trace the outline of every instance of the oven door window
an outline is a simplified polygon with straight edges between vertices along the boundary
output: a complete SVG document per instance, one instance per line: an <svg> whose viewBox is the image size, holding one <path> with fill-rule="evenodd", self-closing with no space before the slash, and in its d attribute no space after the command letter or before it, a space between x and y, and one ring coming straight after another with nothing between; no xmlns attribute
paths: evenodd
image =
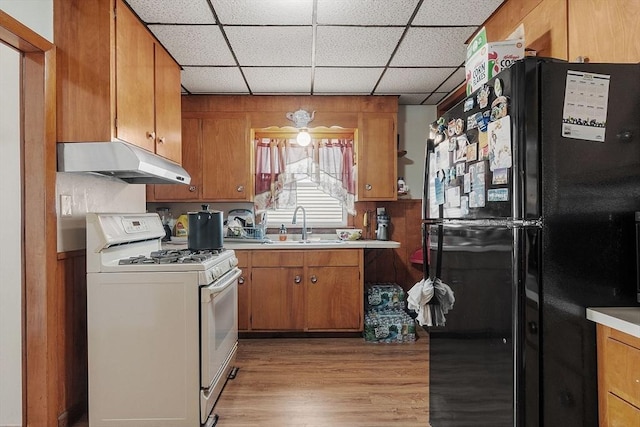
<svg viewBox="0 0 640 427"><path fill-rule="evenodd" d="M223 369L224 362L233 348L238 339L237 324L237 279L241 274L240 270L235 269L211 285L201 289L201 387L206 389L214 385Z"/></svg>

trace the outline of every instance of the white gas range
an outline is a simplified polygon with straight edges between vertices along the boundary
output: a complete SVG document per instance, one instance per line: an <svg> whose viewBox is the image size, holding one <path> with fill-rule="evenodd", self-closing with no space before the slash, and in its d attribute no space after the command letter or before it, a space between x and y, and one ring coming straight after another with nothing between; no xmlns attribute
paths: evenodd
<svg viewBox="0 0 640 427"><path fill-rule="evenodd" d="M232 250L205 251L163 250L161 240L165 233L158 214L87 214L87 309L89 388L89 426L146 426L150 427L213 426L217 418L212 411L216 401L229 376L235 376L234 364L237 345L237 280L241 273L237 267L237 258Z"/></svg>

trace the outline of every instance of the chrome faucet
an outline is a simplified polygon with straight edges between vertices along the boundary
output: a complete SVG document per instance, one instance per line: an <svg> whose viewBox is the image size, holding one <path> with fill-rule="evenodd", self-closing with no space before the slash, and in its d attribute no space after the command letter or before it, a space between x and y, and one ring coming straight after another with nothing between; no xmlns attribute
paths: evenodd
<svg viewBox="0 0 640 427"><path fill-rule="evenodd" d="M306 216L306 212L305 208L301 206L297 206L295 210L293 215L292 224L296 224L297 222L297 213L299 209L301 209L303 214L303 221L301 238L303 242L307 242L307 229Z"/></svg>

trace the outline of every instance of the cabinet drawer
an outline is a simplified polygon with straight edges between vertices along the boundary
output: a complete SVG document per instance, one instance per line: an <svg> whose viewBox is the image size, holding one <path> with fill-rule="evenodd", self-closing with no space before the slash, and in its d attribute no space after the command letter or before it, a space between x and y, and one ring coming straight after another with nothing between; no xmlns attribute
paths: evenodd
<svg viewBox="0 0 640 427"><path fill-rule="evenodd" d="M303 267L304 254L300 251L289 251L267 250L255 250L252 255L252 267Z"/></svg>
<svg viewBox="0 0 640 427"><path fill-rule="evenodd" d="M361 250L353 249L347 250L321 250L309 252L307 254L307 266L358 266L359 264Z"/></svg>
<svg viewBox="0 0 640 427"><path fill-rule="evenodd" d="M620 397L630 403L640 408L640 349L631 346L610 336L606 341L605 356L607 363L606 369L609 380L609 391Z"/></svg>
<svg viewBox="0 0 640 427"><path fill-rule="evenodd" d="M607 400L608 409L607 414L607 418L608 426L615 427L640 426L640 409L631 405L623 400L610 393L609 392Z"/></svg>

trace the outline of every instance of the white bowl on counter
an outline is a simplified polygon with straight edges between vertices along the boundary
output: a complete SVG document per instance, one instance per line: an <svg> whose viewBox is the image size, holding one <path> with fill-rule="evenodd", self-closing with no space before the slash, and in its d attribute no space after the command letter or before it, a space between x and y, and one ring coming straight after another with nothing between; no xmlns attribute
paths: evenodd
<svg viewBox="0 0 640 427"><path fill-rule="evenodd" d="M336 234L339 240L348 241L358 240L361 238L362 234L362 229L336 229Z"/></svg>

